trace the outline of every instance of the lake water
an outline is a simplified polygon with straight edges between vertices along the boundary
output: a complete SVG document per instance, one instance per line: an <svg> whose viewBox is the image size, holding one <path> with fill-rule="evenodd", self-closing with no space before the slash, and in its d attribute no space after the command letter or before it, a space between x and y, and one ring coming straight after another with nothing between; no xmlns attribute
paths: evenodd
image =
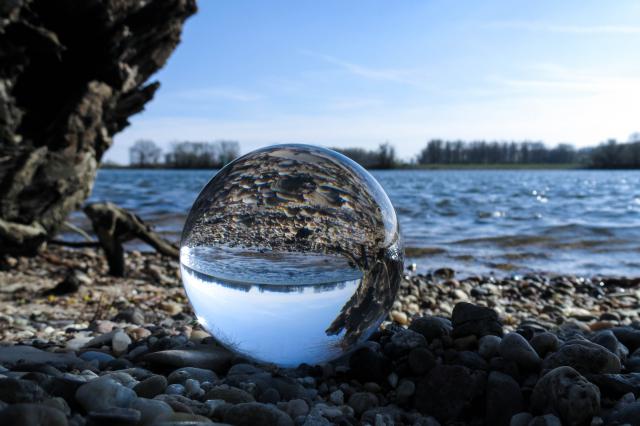
<svg viewBox="0 0 640 426"><path fill-rule="evenodd" d="M443 171L396 170L372 172L386 190L396 209L407 249L407 264L417 263L419 272L450 266L463 275L495 272L500 275L535 271L557 273L640 276L640 171L545 171L449 170ZM172 240L177 240L187 213L198 193L215 172L202 170L100 170L90 201L110 201L135 212ZM76 211L72 220L87 228L87 221Z"/></svg>

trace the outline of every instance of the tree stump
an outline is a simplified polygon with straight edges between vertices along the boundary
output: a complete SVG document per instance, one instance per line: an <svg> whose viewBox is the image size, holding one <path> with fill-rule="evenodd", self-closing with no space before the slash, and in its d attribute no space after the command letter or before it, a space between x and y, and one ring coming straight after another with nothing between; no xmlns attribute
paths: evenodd
<svg viewBox="0 0 640 426"><path fill-rule="evenodd" d="M113 135L128 125L128 117L142 110L159 86L157 82L145 83L152 74L162 67L178 43L184 21L196 11L195 0L0 0L0 253L33 254L44 242L55 234L70 212L80 207L91 191L100 160L111 144Z"/></svg>
<svg viewBox="0 0 640 426"><path fill-rule="evenodd" d="M105 252L108 262L110 275L121 277L125 275L125 264L123 243L137 238L148 244L161 254L175 258L179 258L179 250L170 243L162 238L156 233L136 215L111 203L95 203L85 206L84 211L91 221L94 231L98 237L101 246Z"/></svg>

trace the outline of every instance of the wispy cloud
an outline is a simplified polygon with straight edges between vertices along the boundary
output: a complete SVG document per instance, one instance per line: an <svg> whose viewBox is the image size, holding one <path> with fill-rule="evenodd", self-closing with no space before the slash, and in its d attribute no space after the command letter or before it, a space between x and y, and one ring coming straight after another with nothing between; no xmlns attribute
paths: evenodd
<svg viewBox="0 0 640 426"><path fill-rule="evenodd" d="M427 89L431 89L428 83L428 78L422 70L407 68L377 68L358 64L338 58L334 56L306 50L300 50L301 54L321 60L327 63L335 65L353 75L359 77L369 80L393 82L411 86L416 88Z"/></svg>
<svg viewBox="0 0 640 426"><path fill-rule="evenodd" d="M513 29L557 33L595 35L602 35L606 34L615 35L636 35L640 34L640 26L626 25L566 25L552 24L534 21L499 21L486 24L487 28L509 29Z"/></svg>
<svg viewBox="0 0 640 426"><path fill-rule="evenodd" d="M189 101L209 101L213 99L218 99L237 102L252 102L260 100L264 98L264 96L260 94L234 88L220 87L203 87L205 88L200 88L181 91L168 94L166 96Z"/></svg>

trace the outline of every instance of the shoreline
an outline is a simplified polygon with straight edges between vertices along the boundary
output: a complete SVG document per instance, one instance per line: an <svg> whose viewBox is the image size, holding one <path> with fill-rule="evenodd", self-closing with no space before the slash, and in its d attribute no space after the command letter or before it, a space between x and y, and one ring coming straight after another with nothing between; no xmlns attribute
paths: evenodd
<svg viewBox="0 0 640 426"><path fill-rule="evenodd" d="M471 424L508 424L514 416L523 421L538 416L553 416L566 422L608 422L627 419L628 411L639 409L640 384L640 278L525 275L518 279L487 276L456 279L454 271L444 267L430 275L407 273L388 318L366 344L350 356L323 366L282 370L273 366L257 365L227 353L197 324L185 297L178 274L178 263L153 253L127 252L128 278L107 277L107 263L97 250L51 247L35 258L8 258L0 271L0 374L4 384L26 389L19 397L6 397L0 405L0 420L12 419L25 403L31 411L52 413L69 424L130 419L130 424L149 424L187 418L199 422L222 421L233 424L302 424L363 423L435 425L455 421ZM92 402L99 385L128 394L128 402L108 401L118 408L99 406ZM551 395L562 394L571 401L563 405L539 395L543 391ZM63 393L51 383L71 380L72 393ZM188 367L181 377L174 371Z"/></svg>

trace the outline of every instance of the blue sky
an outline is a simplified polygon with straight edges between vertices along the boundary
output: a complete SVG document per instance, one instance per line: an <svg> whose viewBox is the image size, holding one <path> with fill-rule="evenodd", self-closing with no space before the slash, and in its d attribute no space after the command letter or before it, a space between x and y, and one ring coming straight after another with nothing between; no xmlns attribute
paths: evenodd
<svg viewBox="0 0 640 426"><path fill-rule="evenodd" d="M640 4L637 0L601 1L374 1L227 1L199 0L199 12L186 23L182 41L164 69L153 77L163 84L144 112L131 118L131 126L116 136L114 146L105 154L107 159L127 163L129 146L137 139L150 138L166 149L172 141L230 139L239 141L243 152L273 143L296 142L329 146L373 148L385 140L394 144L401 158L410 159L432 138L543 140L551 146L564 141L580 146L593 145L611 136L623 140L640 128Z"/></svg>

